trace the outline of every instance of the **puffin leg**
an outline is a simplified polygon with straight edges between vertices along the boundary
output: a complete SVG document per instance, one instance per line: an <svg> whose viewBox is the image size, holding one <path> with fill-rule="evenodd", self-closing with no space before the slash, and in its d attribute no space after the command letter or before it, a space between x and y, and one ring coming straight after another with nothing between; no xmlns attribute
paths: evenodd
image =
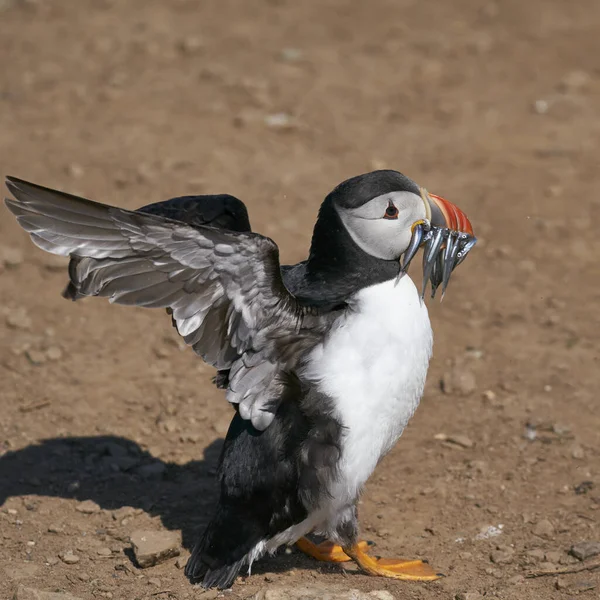
<svg viewBox="0 0 600 600"><path fill-rule="evenodd" d="M347 562L353 559L343 551L342 546L326 541L316 544L305 537L301 537L296 543L296 547L302 552L320 561L329 562ZM362 552L366 552L373 544L365 541L360 541L356 545Z"/></svg>
<svg viewBox="0 0 600 600"><path fill-rule="evenodd" d="M374 558L365 553L357 544L343 547L343 552L354 560L359 566L364 571L368 574L402 580L415 581L433 581L438 579L444 575L438 573L428 564L420 560L394 559L381 559Z"/></svg>

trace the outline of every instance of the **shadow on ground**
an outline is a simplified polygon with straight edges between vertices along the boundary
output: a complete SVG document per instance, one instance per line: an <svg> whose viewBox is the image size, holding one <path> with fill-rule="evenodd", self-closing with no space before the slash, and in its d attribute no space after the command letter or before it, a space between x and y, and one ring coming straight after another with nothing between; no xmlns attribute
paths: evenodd
<svg viewBox="0 0 600 600"><path fill-rule="evenodd" d="M222 439L216 440L204 449L204 459L191 461L183 465L161 461L127 438L112 436L49 438L17 451L9 451L0 457L0 506L9 498L35 495L96 502L102 509L115 510L125 506L139 508L153 516L158 516L167 529L182 531L182 546L190 551L210 519L217 500L218 486L215 476L223 443ZM339 571L339 566L318 563L298 553L286 560L280 553L280 557L266 557L253 567L253 573L285 572L294 566Z"/></svg>
<svg viewBox="0 0 600 600"><path fill-rule="evenodd" d="M204 458L181 465L161 461L130 440L115 436L96 436L47 439L18 451L9 451L0 457L0 506L11 496L35 495L94 501L103 509L113 510L126 506L142 509L150 515L160 517L165 527L171 530L181 530L184 548L190 549L210 518L217 498L217 487L215 476L223 441L217 439L204 450Z"/></svg>

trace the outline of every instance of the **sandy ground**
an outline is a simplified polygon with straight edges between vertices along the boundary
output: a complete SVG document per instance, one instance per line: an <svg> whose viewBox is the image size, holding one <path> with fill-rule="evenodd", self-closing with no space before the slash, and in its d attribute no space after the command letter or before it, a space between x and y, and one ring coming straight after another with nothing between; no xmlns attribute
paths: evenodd
<svg viewBox="0 0 600 600"><path fill-rule="evenodd" d="M599 556L582 562L567 554L573 543L600 540L599 271L598 262L600 107L600 4L595 0L502 0L498 2L385 0L372 1L114 0L1 0L0 9L0 172L129 208L183 193L229 192L246 200L254 229L275 238L287 263L305 258L319 202L334 185L349 176L384 166L400 169L432 191L455 201L469 214L481 242L455 276L444 303L429 305L437 341L424 400L403 438L370 479L359 509L365 536L377 543L377 554L425 557L448 577L426 586L372 578L291 553L260 562L252 576L237 582L228 598L245 598L276 585L389 591L395 597L427 600L458 597L511 599L598 598L600 570L527 579L531 572L592 566ZM181 532L184 557L215 503L214 467L232 410L210 382L213 371L182 346L163 312L112 306L98 299L71 305L59 297L65 280L63 263L35 249L4 208L0 213L0 598L10 598L19 584L45 590L63 590L82 598L201 598L172 559L151 569L139 570L131 560L128 536L138 528ZM80 561L68 565L57 556L70 550Z"/></svg>

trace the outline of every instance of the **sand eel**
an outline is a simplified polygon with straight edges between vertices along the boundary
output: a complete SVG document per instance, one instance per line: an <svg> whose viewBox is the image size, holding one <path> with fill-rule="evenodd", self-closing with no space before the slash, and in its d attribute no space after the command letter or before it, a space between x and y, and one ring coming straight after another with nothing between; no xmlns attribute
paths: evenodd
<svg viewBox="0 0 600 600"><path fill-rule="evenodd" d="M353 560L368 574L404 580L430 581L439 577L435 570L420 560L372 558L365 543L360 542L356 505L362 488L382 457L394 446L421 400L432 347L432 332L423 296L429 280L433 296L440 285L444 293L452 272L475 243L471 224L462 211L442 197L431 195L398 171L382 170L354 177L338 185L322 202L307 260L292 266L280 266L277 245L267 237L251 232L244 204L230 196L206 196L177 199L132 211L97 203L9 177L6 184L14 197L5 202L37 246L51 253L71 257L66 297L105 296L116 303L167 309L184 341L218 371L217 382L236 409L222 451L219 473L220 499L211 520L194 549L185 570L188 577L206 587L229 588L242 568L249 571L254 561L284 544L292 544L321 561ZM423 248L424 284L419 292L406 271L419 248ZM317 532L328 540L318 545L304 536Z"/></svg>

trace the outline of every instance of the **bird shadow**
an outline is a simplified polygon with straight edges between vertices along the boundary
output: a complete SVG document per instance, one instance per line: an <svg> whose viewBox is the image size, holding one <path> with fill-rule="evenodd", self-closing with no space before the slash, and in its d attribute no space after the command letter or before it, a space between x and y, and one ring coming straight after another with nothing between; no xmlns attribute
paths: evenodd
<svg viewBox="0 0 600 600"><path fill-rule="evenodd" d="M0 456L0 506L11 496L34 495L78 500L92 500L103 509L114 510L124 507L138 508L153 516L159 516L164 526L171 530L181 530L183 547L190 549L210 518L217 499L216 472L223 443L222 439L215 440L205 448L203 458L182 465L160 460L127 438L108 435L87 437L70 437L46 439L22 449L6 452Z"/></svg>
<svg viewBox="0 0 600 600"><path fill-rule="evenodd" d="M190 551L211 518L218 498L217 469L224 440L218 438L204 449L203 458L182 465L160 460L134 442L124 437L105 435L101 436L55 438L42 440L38 443L0 455L0 507L12 496L35 496L56 497L80 501L91 500L105 510L114 511L124 507L140 509L152 516L158 516L167 529L181 531L183 547ZM295 567L317 567L313 561L296 552L290 556L280 554L278 558L267 557L253 568L253 573L283 572Z"/></svg>

